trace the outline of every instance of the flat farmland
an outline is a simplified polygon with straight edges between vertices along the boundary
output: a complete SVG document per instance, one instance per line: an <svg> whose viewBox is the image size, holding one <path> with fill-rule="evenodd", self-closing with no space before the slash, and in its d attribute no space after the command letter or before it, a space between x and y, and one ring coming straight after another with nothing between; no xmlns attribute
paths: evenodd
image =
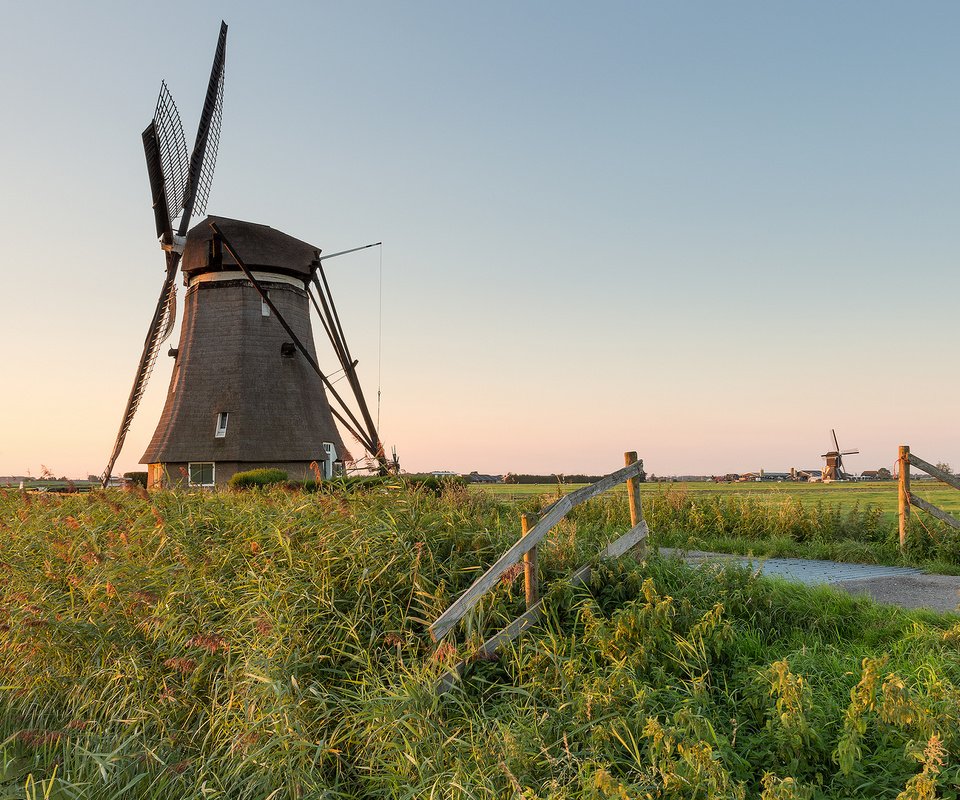
<svg viewBox="0 0 960 800"><path fill-rule="evenodd" d="M896 515L898 507L898 485L896 480L875 482L841 482L829 483L777 482L750 482L724 483L702 482L650 483L642 485L642 495L674 492L685 493L693 499L737 495L776 505L789 501L800 500L805 506L821 503L846 511L858 505L878 507L885 515ZM575 490L584 484L489 484L476 486L475 490L486 492L503 499L521 500L542 495L557 495ZM960 492L939 481L927 480L912 480L911 489L916 495L953 514L960 515ZM621 486L618 491L626 492Z"/></svg>

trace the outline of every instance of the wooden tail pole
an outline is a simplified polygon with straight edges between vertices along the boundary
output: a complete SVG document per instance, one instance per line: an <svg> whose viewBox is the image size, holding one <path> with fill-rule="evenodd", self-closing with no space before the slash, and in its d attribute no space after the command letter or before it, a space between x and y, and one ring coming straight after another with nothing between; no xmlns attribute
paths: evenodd
<svg viewBox="0 0 960 800"><path fill-rule="evenodd" d="M533 547L523 555L526 609L530 609L539 601L538 588L537 548ZM536 523L536 515L528 513L521 513L521 523L522 535L526 536L529 531Z"/></svg>
<svg viewBox="0 0 960 800"><path fill-rule="evenodd" d="M899 479L898 504L899 508L899 544L901 552L905 551L907 531L910 519L910 450L909 446L901 445L899 449L898 463Z"/></svg>
<svg viewBox="0 0 960 800"><path fill-rule="evenodd" d="M627 484L628 498L631 522L631 527L636 527L642 520L642 510L640 498L640 480L639 475L628 479ZM636 451L624 452L625 466L629 466L638 462L638 455ZM645 545L641 543L638 547L638 550L645 549Z"/></svg>

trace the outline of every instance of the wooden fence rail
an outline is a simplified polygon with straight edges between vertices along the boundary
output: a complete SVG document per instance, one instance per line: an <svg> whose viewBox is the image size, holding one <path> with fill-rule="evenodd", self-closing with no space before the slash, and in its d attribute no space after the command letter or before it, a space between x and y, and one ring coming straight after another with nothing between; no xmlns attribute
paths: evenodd
<svg viewBox="0 0 960 800"><path fill-rule="evenodd" d="M539 521L509 549L446 610L434 622L429 629L434 641L441 639L496 583L504 572L520 561L524 554L531 550L575 507L630 479L637 478L643 469L643 461L635 460L623 468L603 478L594 484L583 487L560 498L543 511ZM625 454L631 456L636 460L636 453Z"/></svg>
<svg viewBox="0 0 960 800"><path fill-rule="evenodd" d="M898 463L899 467L899 530L900 550L904 550L906 542L906 534L911 514L910 507L915 506L954 528L960 529L960 521L948 513L928 502L912 494L910 488L910 469L911 465L937 479L956 489L960 489L960 478L946 472L911 453L909 446L901 445L899 449Z"/></svg>
<svg viewBox="0 0 960 800"><path fill-rule="evenodd" d="M534 515L525 514L521 516L522 538L507 552L431 625L430 631L435 641L443 637L496 582L502 574L523 559L527 611L481 645L469 660L490 656L543 618L543 602L539 595L537 580L537 545L556 524L576 506L623 482L628 482L628 497L632 528L610 543L600 554L600 560L617 558L643 542L649 533L642 515L639 492L640 474L644 466L634 451L625 454L626 466L596 483L566 495L544 510L540 520L533 525ZM438 694L450 690L469 662L465 659L441 678L436 688ZM590 565L584 565L567 578L574 585L583 585L589 580L592 569Z"/></svg>

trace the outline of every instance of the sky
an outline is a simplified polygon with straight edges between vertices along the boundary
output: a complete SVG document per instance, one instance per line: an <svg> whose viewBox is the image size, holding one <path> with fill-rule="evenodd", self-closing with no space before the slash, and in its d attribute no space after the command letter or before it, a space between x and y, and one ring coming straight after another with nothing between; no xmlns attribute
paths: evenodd
<svg viewBox="0 0 960 800"><path fill-rule="evenodd" d="M209 212L270 225L331 252L382 240L384 246L330 261L327 268L347 336L385 441L407 470L604 473L620 467L625 450L636 450L656 475L819 467L835 427L851 471L892 466L901 443L929 461L960 463L960 430L956 423L960 213L960 5L950 2L636 2L334 3L172 2L163 4L4 2L0 35L0 278L0 475L51 472L81 477L102 471L112 446L162 280L165 261L156 242L140 134L151 118L162 78L170 86L192 143L221 18L229 27L223 126ZM172 362L162 354L116 468L134 471L158 421ZM321 366L337 369L330 351Z"/></svg>

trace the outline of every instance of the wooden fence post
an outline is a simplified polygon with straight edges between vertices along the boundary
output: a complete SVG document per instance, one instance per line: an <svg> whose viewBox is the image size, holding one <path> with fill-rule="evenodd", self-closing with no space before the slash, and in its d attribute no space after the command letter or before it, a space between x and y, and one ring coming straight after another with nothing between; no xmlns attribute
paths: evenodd
<svg viewBox="0 0 960 800"><path fill-rule="evenodd" d="M899 449L898 463L899 467L899 488L898 495L899 517L899 543L900 551L904 552L906 544L906 536L911 514L910 503L910 466L909 457L910 451L909 446L901 445Z"/></svg>
<svg viewBox="0 0 960 800"><path fill-rule="evenodd" d="M636 527L642 519L642 508L640 498L640 480L639 476L631 477L627 482L627 488L631 522L631 527ZM630 466L638 461L638 455L636 451L629 451L624 453L625 466ZM637 549L641 552L645 551L645 544L641 543Z"/></svg>
<svg viewBox="0 0 960 800"><path fill-rule="evenodd" d="M538 591L537 547L532 547L523 557L525 594L526 606L529 611L539 600ZM536 515L528 513L521 513L521 525L522 533L524 537L536 523Z"/></svg>

